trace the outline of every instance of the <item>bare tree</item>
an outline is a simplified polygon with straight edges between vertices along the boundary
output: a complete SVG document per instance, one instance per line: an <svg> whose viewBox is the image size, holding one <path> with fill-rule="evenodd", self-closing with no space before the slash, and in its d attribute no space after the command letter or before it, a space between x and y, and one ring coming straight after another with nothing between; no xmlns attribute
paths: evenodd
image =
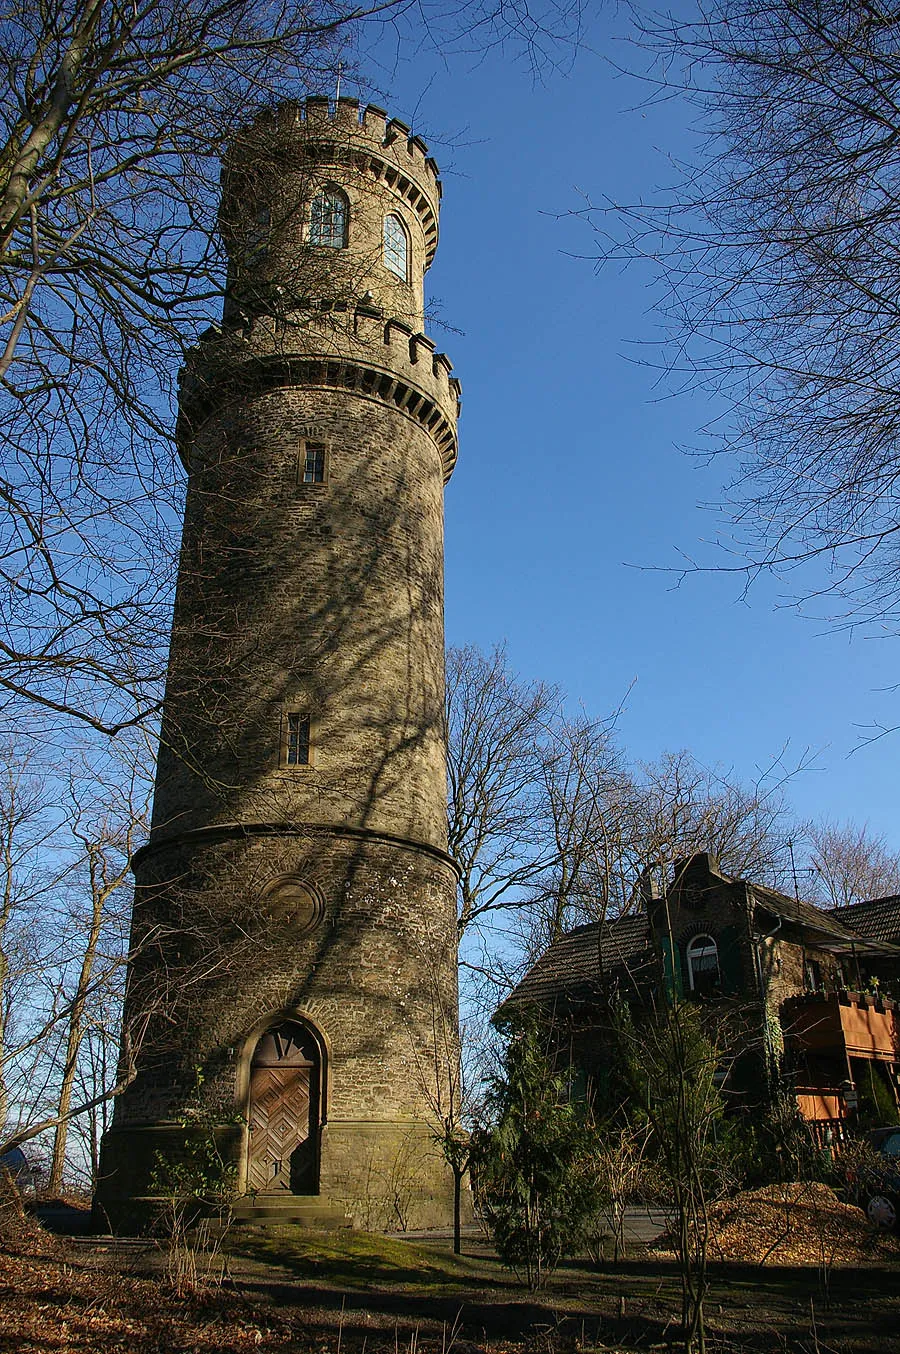
<svg viewBox="0 0 900 1354"><path fill-rule="evenodd" d="M103 1135L111 1125L114 1100L101 1093L115 1083L119 1055L121 1020L125 986L124 970L120 982L111 981L103 989L92 994L88 1009L76 1073L75 1093L76 1103L88 1106L80 1116L68 1119L67 1170L72 1179L85 1181L93 1191L99 1179L100 1148Z"/></svg>
<svg viewBox="0 0 900 1354"><path fill-rule="evenodd" d="M56 824L48 812L45 788L36 760L17 747L8 746L0 752L0 940L0 1134L10 1109L10 1060L22 1039L26 1011L45 970L44 938L40 924L42 908L54 894L62 872L54 858Z"/></svg>
<svg viewBox="0 0 900 1354"><path fill-rule="evenodd" d="M684 749L643 767L639 774L639 798L644 842L642 853L646 865L667 868L676 860L703 849L713 853L727 874L756 878L778 888L789 880L789 845L794 827L784 787L804 765L786 766L780 757L759 771L753 781L743 782L731 769L705 766Z"/></svg>
<svg viewBox="0 0 900 1354"><path fill-rule="evenodd" d="M843 824L824 820L808 825L805 832L812 875L812 894L823 906L836 907L900 892L900 854L889 850L883 837L871 833L867 828L850 822Z"/></svg>
<svg viewBox="0 0 900 1354"><path fill-rule="evenodd" d="M726 872L765 880L775 887L790 887L790 841L801 831L791 820L783 785L794 772L777 763L760 773L756 781L745 785L730 771L705 767L686 751L665 755L656 762L631 768L614 740L614 722L557 721L543 770L543 811L554 848L543 871L527 891L517 917L520 950L528 964L563 932L582 922L610 920L640 905L643 890L653 881L661 892L669 884L675 862L698 851L712 851Z"/></svg>
<svg viewBox="0 0 900 1354"><path fill-rule="evenodd" d="M469 1169L471 1146L470 1133L477 1110L481 1068L459 1024L455 994L441 978L441 952L437 944L425 942L421 950L423 985L430 1008L431 1039L424 1047L413 1042L412 1051L417 1066L420 1085L428 1107L432 1138L450 1169L453 1183L453 1248L455 1254L461 1254L461 1239L463 1184Z"/></svg>
<svg viewBox="0 0 900 1354"><path fill-rule="evenodd" d="M578 4L548 5L526 15L505 0L454 0L427 8L400 0L146 0L130 7L109 0L0 0L0 442L0 697L80 719L106 734L156 709L164 666L183 480L173 453L175 395L184 353L221 314L228 277L218 218L220 164L237 128L274 103L320 90L333 94L338 63L344 63L344 83L355 74L352 45L364 20L403 21L399 36L462 45L478 30L482 44L509 39L536 50L577 33ZM253 221L231 244L233 259L252 246Z"/></svg>
<svg viewBox="0 0 900 1354"><path fill-rule="evenodd" d="M56 1118L48 1186L52 1193L63 1187L69 1126L82 1051L93 1007L108 994L125 967L130 909L130 869L133 852L148 830L149 784L145 766L133 762L127 773L106 791L100 802L85 804L70 781L72 808L68 831L79 847L72 878L78 897L67 921L73 947L80 942L73 955L74 976L66 1001L65 1032L55 1109ZM92 1114L105 1100L109 1082L99 1078L92 1080L92 1093L84 1097ZM107 945L102 940L111 932Z"/></svg>
<svg viewBox="0 0 900 1354"><path fill-rule="evenodd" d="M616 915L627 909L631 891L627 862L634 857L635 785L615 736L615 719L593 721L583 716L573 720L557 717L548 732L539 769L540 834L545 844L543 869L528 889L523 915L528 955L534 958L575 924Z"/></svg>
<svg viewBox="0 0 900 1354"><path fill-rule="evenodd" d="M173 465L171 429L174 381L184 352L216 310L225 280L216 224L219 160L239 108L243 112L322 78L335 54L335 34L351 15L324 4L226 0L184 4L158 0L127 8L102 0L49 0L36 7L10 0L0 11L5 58L0 68L0 426L5 445L0 512L0 608L5 622L0 650L0 687L8 698L26 699L109 732L154 706L164 658L181 478Z"/></svg>
<svg viewBox="0 0 900 1354"><path fill-rule="evenodd" d="M638 905L650 879L665 889L676 861L701 850L712 851L726 872L763 880L776 887L792 888L790 844L800 831L788 811L784 788L798 769L778 758L745 784L731 770L705 767L685 750L639 767L630 766L616 738L618 712L604 719L564 716L560 692L538 682L527 682L511 672L502 647L487 656L471 646L447 654L449 847L461 870L459 919L467 1021L486 1058L494 1038L489 1021L502 995L549 944L576 924L614 918Z"/></svg>
<svg viewBox="0 0 900 1354"><path fill-rule="evenodd" d="M498 645L488 657L473 646L449 650L447 658L448 792L448 848L460 870L459 899L459 928L461 934L498 910L517 906L520 889L546 866L548 858L541 839L541 799L539 791L544 742L559 699L557 691L541 682L523 680L509 670L504 647Z"/></svg>
<svg viewBox="0 0 900 1354"><path fill-rule="evenodd" d="M140 1024L125 1032L123 1057L109 1056L113 1040L117 1051L125 967L129 957L127 880L131 852L143 831L150 784L146 737L133 730L126 746L122 738L79 747L68 740L58 749L43 738L5 750L0 795L0 1026L0 1151L56 1130L51 1175L54 1189L62 1183L69 1123L82 1113L91 1113L120 1092L134 1076L134 1054L140 1041ZM81 1057L87 1032L93 1036L88 1050L94 1059L101 1028L105 1039L102 1077L85 1077Z"/></svg>
<svg viewBox="0 0 900 1354"><path fill-rule="evenodd" d="M794 591L838 618L894 632L900 619L900 556L896 504L900 438L900 377L895 336L900 276L900 75L897 12L879 0L791 0L762 6L751 0L699 0L694 9L677 15L636 11L637 41L649 59L640 74L650 83L650 98L688 97L705 139L670 188L623 211L610 204L590 210L605 258L643 258L655 273L661 310L671 322L674 339L672 365L682 383L731 398L733 419L716 425L710 445L727 453L736 470L725 500L737 527L738 569L769 567L785 575L813 560L819 564L810 577L791 580Z"/></svg>

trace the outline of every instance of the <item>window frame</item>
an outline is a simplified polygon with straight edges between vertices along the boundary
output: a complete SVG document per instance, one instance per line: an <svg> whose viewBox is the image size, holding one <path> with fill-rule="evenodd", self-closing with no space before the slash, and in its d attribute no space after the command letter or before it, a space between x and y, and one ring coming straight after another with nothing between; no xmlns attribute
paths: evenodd
<svg viewBox="0 0 900 1354"><path fill-rule="evenodd" d="M302 437L297 460L297 469L296 474L298 487L317 489L322 488L328 484L331 448L329 443L318 439ZM309 453L311 448L320 448L322 455L322 474L320 479L307 479L306 475L309 462Z"/></svg>
<svg viewBox="0 0 900 1354"><path fill-rule="evenodd" d="M310 201L307 231L307 244L315 248L342 249L347 248L349 238L350 218L350 204L348 196L337 184L326 184L316 192ZM315 222L316 204L322 201L340 204L342 214L340 239L336 238L333 222L326 220L322 222ZM327 239L321 237L324 233L323 226L328 223ZM317 229L320 233L320 238L313 238Z"/></svg>
<svg viewBox="0 0 900 1354"><path fill-rule="evenodd" d="M308 708L291 707L283 710L281 720L279 760L279 769L293 772L299 771L314 765L313 717ZM305 742L301 739L298 747L305 752L305 760L290 760L292 734L291 721L295 719L305 722Z"/></svg>
<svg viewBox="0 0 900 1354"><path fill-rule="evenodd" d="M815 993L824 989L825 985L823 972L819 958L815 957L804 951L803 964L804 990L809 993Z"/></svg>
<svg viewBox="0 0 900 1354"><path fill-rule="evenodd" d="M395 210L386 214L383 221L382 244L382 260L385 267L391 274L406 285L410 283L411 238L409 230L404 220ZM395 222L399 229L404 248L403 271L393 266L389 261L389 251L388 228L390 222Z"/></svg>
<svg viewBox="0 0 900 1354"><path fill-rule="evenodd" d="M270 251L272 227L272 213L270 205L264 204L258 208L245 234L242 264L244 268L253 268L266 261Z"/></svg>
<svg viewBox="0 0 900 1354"><path fill-rule="evenodd" d="M704 932L691 937L685 946L684 955L690 993L701 995L710 990L720 990L722 985L722 974L717 941L711 934ZM712 954L715 959L715 981L711 983L701 982L699 989L694 977L713 972L711 968L699 969L695 976L694 960L707 957Z"/></svg>

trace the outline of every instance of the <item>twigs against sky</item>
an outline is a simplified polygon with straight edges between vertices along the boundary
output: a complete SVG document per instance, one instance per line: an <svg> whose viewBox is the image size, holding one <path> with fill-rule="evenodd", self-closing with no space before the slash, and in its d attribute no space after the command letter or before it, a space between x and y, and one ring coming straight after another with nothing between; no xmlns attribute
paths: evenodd
<svg viewBox="0 0 900 1354"><path fill-rule="evenodd" d="M216 226L218 160L238 110L289 93L299 80L320 81L334 55L336 11L326 5L300 6L243 0L180 4L159 0L124 9L101 0L54 0L36 7L12 2L0 13L2 132L0 191L0 426L5 444L0 523L0 683L9 697L24 698L109 731L151 709L158 695L168 621L180 486L172 455L173 396L182 354L216 310L223 276Z"/></svg>
<svg viewBox="0 0 900 1354"><path fill-rule="evenodd" d="M643 260L656 280L658 309L670 327L665 360L681 385L710 393L723 416L707 431L704 446L727 454L730 480L724 503L733 523L725 554L701 563L753 576L762 567L787 576L794 596L830 619L893 635L900 622L900 558L897 516L897 478L900 461L900 367L896 337L900 302L900 21L889 5L801 0L758 5L750 0L709 0L676 17L636 7L633 11L638 56L629 63L645 82L649 100L686 97L696 110L699 141L684 163L673 146L674 181L658 194L623 207L607 202L588 209L604 260Z"/></svg>
<svg viewBox="0 0 900 1354"><path fill-rule="evenodd" d="M470 646L448 653L448 782L450 851L460 866L459 909L464 1005L484 1024L523 971L565 932L582 923L611 920L641 907L648 892L665 892L677 861L700 851L710 851L726 874L749 879L826 906L891 893L897 888L898 862L881 841L859 825L799 822L788 801L791 783L810 763L805 753L792 763L786 749L751 779L738 777L731 768L703 766L688 750L664 753L646 764L630 759L619 735L617 711L605 718L567 715L561 693L541 682L525 680L511 669L502 646L487 655Z"/></svg>
<svg viewBox="0 0 900 1354"><path fill-rule="evenodd" d="M440 40L462 51L477 31L483 44L565 42L577 30L578 0L527 11L509 0L468 0L427 6L396 0L344 4L324 0L149 0L128 8L103 0L7 0L0 4L0 331L0 694L8 705L36 704L54 716L79 719L105 734L156 710L164 667L183 481L172 447L177 376L185 351L220 314L227 270L217 226L220 161L230 137L261 108L314 91L334 95L340 67L346 92L361 88L360 55L369 23L394 23L399 41Z"/></svg>
<svg viewBox="0 0 900 1354"><path fill-rule="evenodd" d="M85 736L82 749L70 748L65 765L40 743L29 749L25 740L0 748L0 893L3 897L0 932L0 1149L27 1142L55 1128L51 1183L61 1187L69 1124L79 1117L96 1132L106 1104L132 1079L140 1029L125 1031L119 1058L121 1003L129 951L130 855L146 834L151 780L147 738L135 730L127 747L123 738L96 751Z"/></svg>

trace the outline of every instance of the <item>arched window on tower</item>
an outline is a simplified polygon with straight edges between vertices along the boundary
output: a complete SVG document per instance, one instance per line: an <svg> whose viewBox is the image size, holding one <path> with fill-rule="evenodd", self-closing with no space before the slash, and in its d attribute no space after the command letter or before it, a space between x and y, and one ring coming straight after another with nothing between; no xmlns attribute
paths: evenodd
<svg viewBox="0 0 900 1354"><path fill-rule="evenodd" d="M692 938L686 948L685 954L690 991L699 995L717 992L720 988L721 984L717 944L711 935L701 934Z"/></svg>
<svg viewBox="0 0 900 1354"><path fill-rule="evenodd" d="M384 262L386 267L404 282L408 282L409 243L405 225L398 216L392 214L385 217L384 225Z"/></svg>
<svg viewBox="0 0 900 1354"><path fill-rule="evenodd" d="M317 194L312 200L310 212L309 244L340 249L346 247L349 209L345 195L337 188L329 187Z"/></svg>

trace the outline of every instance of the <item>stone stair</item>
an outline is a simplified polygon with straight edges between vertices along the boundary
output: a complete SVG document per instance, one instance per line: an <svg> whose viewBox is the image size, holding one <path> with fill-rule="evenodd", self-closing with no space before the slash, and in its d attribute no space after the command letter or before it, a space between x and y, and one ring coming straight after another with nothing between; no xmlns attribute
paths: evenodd
<svg viewBox="0 0 900 1354"><path fill-rule="evenodd" d="M353 1217L342 1207L332 1203L328 1199L311 1196L280 1194L247 1196L236 1201L232 1209L232 1221L238 1225L258 1225L290 1223L318 1230L328 1231L354 1227Z"/></svg>

